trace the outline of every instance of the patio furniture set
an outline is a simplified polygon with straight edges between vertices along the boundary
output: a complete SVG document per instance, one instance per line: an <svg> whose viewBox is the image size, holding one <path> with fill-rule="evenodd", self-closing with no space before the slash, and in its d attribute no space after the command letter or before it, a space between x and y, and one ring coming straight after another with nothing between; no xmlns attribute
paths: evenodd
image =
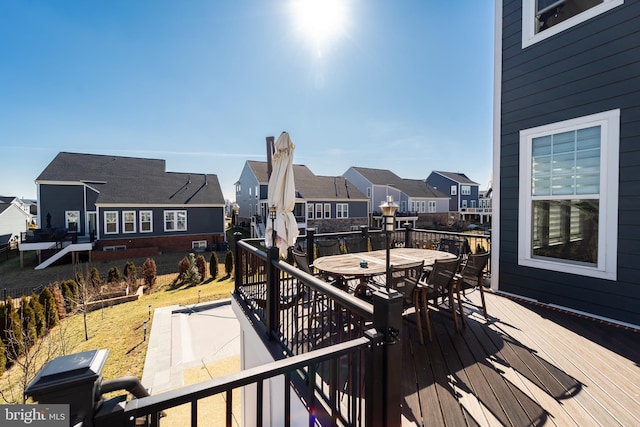
<svg viewBox="0 0 640 427"><path fill-rule="evenodd" d="M347 249L348 253L341 253L338 239L317 242L316 251L318 257L310 265L307 253L297 250L293 251L294 261L300 269L310 274L316 275L344 290L366 300L370 300L373 293L384 288L393 289L400 293L403 299L403 311L408 314L414 312L420 341L424 345L422 327L424 322L430 342L433 336L429 315L430 307L442 311L446 304L457 331L461 326L466 327L461 292L478 287L481 297L483 315L487 316L483 285L483 275L490 256L489 252L474 254L467 254L464 241L452 239L442 239L437 249L399 248L369 250L364 238L356 237L343 243L343 248ZM390 265L388 275L386 265Z"/></svg>

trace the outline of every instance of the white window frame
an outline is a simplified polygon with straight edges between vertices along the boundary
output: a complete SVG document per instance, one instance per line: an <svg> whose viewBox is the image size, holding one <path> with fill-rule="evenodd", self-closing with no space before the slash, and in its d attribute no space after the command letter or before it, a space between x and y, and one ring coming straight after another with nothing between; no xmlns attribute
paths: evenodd
<svg viewBox="0 0 640 427"><path fill-rule="evenodd" d="M149 210L144 210L139 212L139 227L140 233L149 233L153 232L153 211ZM143 224L147 223L148 222L149 224L149 230L145 230ZM146 216L147 213L149 216L149 221L143 221L143 217Z"/></svg>
<svg viewBox="0 0 640 427"><path fill-rule="evenodd" d="M436 212L436 205L437 207L436 201L428 201L428 211L429 213L433 213Z"/></svg>
<svg viewBox="0 0 640 427"><path fill-rule="evenodd" d="M348 206L350 206L346 203L336 203L336 218L347 218L349 217Z"/></svg>
<svg viewBox="0 0 640 427"><path fill-rule="evenodd" d="M321 203L316 203L315 206L315 218L318 219L322 219L323 217L323 204Z"/></svg>
<svg viewBox="0 0 640 427"><path fill-rule="evenodd" d="M197 249L201 249L206 250L207 246L208 245L206 240L200 240L196 241L192 241L192 249L196 250Z"/></svg>
<svg viewBox="0 0 640 427"><path fill-rule="evenodd" d="M69 219L69 215L75 215L76 217L76 229L74 230L70 230L68 231L79 233L81 224L80 223L80 211L78 210L73 210L71 211L65 211L65 228L69 229L69 223L70 223Z"/></svg>
<svg viewBox="0 0 640 427"><path fill-rule="evenodd" d="M455 185L451 185L450 190L450 195L452 196L456 196L457 194L457 185L453 184Z"/></svg>
<svg viewBox="0 0 640 427"><path fill-rule="evenodd" d="M539 33L535 34L536 20L536 0L523 0L522 5L522 49L528 47L557 34L621 5L624 4L624 0L605 0L600 4L582 12Z"/></svg>
<svg viewBox="0 0 640 427"><path fill-rule="evenodd" d="M104 233L107 234L118 234L119 232L119 216L117 211L105 211L104 214ZM115 231L108 231L108 227L110 223L115 223ZM115 221L110 221L109 222L108 217L112 216Z"/></svg>
<svg viewBox="0 0 640 427"><path fill-rule="evenodd" d="M315 208L313 203L308 203L307 206L307 219L314 219Z"/></svg>
<svg viewBox="0 0 640 427"><path fill-rule="evenodd" d="M460 190L460 195L471 195L471 186L467 185L461 185Z"/></svg>
<svg viewBox="0 0 640 427"><path fill-rule="evenodd" d="M129 210L125 211L122 211L122 225L123 223L122 232L124 234L129 234L136 233L136 212L134 211ZM127 214L133 214L133 220L131 221L126 221L125 217L126 217ZM126 230L127 226L127 224L132 224L133 228L132 230Z"/></svg>
<svg viewBox="0 0 640 427"><path fill-rule="evenodd" d="M164 219L163 223L165 232L178 232L187 231L187 210L165 210L163 214ZM167 214L173 214L173 218L171 221L174 228L167 228L167 224L168 220L167 218ZM179 218L178 220L180 214L184 214L184 228L178 228L179 222Z"/></svg>
<svg viewBox="0 0 640 427"><path fill-rule="evenodd" d="M259 197L259 185L256 185L255 188L255 198L258 199Z"/></svg>
<svg viewBox="0 0 640 427"><path fill-rule="evenodd" d="M620 109L604 112L520 131L520 161L518 234L518 265L610 280L617 280L618 190L620 118ZM535 138L594 126L601 126L599 203L598 230L598 246L597 265L593 266L546 258L532 258L532 203L531 178L532 142Z"/></svg>
<svg viewBox="0 0 640 427"><path fill-rule="evenodd" d="M331 218L331 204L329 203L325 203L324 206L324 218L329 219L327 218Z"/></svg>

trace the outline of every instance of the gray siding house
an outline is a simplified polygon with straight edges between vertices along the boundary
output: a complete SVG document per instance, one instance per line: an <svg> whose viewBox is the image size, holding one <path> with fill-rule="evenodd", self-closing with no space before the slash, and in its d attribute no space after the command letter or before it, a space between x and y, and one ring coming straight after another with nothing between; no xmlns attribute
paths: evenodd
<svg viewBox="0 0 640 427"><path fill-rule="evenodd" d="M457 172L432 171L425 181L450 197L449 202L449 211L458 215L463 220L468 219L479 218L479 184L468 178L465 174Z"/></svg>
<svg viewBox="0 0 640 427"><path fill-rule="evenodd" d="M367 198L355 186L343 177L317 176L307 166L293 164L293 168L296 191L296 201L294 212L302 235L307 228L314 228L318 233L329 232L348 231L368 224L367 205ZM247 226L251 225L253 236L262 237L264 232L264 226L268 212L268 178L267 163L260 161L247 161L239 179L235 184L236 190L236 203L239 208L239 221Z"/></svg>
<svg viewBox="0 0 640 427"><path fill-rule="evenodd" d="M379 206L387 200L387 196L392 196L394 201L399 207L397 214L397 225L401 226L404 222L410 222L413 227L431 227L439 223L446 224L449 202L449 196L431 186L423 180L411 179L405 179L388 170L362 167L351 167L342 175L367 195L369 213L372 217L373 222L379 221L380 215Z"/></svg>
<svg viewBox="0 0 640 427"><path fill-rule="evenodd" d="M639 327L640 320L640 147L640 2L631 0L563 1L504 0L496 2L496 49L494 153L494 220L492 244L492 286L500 291L617 323Z"/></svg>
<svg viewBox="0 0 640 427"><path fill-rule="evenodd" d="M139 248L153 248L158 251L203 249L218 241L224 240L225 222L224 213L225 201L216 175L166 172L164 160L60 152L36 179L39 205L38 222L42 228L66 228L69 232L96 240L96 250L127 250Z"/></svg>

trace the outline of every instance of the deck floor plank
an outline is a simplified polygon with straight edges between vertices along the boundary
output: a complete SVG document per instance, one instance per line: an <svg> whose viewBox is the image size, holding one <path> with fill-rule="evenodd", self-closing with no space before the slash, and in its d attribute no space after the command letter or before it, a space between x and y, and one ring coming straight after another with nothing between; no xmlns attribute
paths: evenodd
<svg viewBox="0 0 640 427"><path fill-rule="evenodd" d="M403 414L409 422L426 426L504 426L553 425L561 426L606 425L640 425L640 333L616 327L556 310L533 305L487 292L488 323L477 310L465 307L468 323L466 328L457 333L451 321L433 310L430 315L434 334L433 341L420 345L415 329L406 326L403 330L403 365L410 370L403 373L403 390L405 397ZM479 302L479 292L470 292L465 297L475 303Z"/></svg>

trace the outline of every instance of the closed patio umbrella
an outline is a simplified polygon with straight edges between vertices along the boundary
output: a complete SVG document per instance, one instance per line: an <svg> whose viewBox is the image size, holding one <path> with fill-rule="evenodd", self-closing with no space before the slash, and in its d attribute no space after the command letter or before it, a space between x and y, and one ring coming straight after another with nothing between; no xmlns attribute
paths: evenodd
<svg viewBox="0 0 640 427"><path fill-rule="evenodd" d="M282 132L275 144L276 151L272 161L272 173L269 179L268 190L268 200L269 208L275 207L276 213L275 222L268 217L265 233L265 245L270 248L274 243L278 247L281 256L286 256L288 248L295 245L299 232L293 211L295 204L295 187L293 169L293 153L295 146L292 142L287 132ZM275 242L272 241L273 229L276 233Z"/></svg>

